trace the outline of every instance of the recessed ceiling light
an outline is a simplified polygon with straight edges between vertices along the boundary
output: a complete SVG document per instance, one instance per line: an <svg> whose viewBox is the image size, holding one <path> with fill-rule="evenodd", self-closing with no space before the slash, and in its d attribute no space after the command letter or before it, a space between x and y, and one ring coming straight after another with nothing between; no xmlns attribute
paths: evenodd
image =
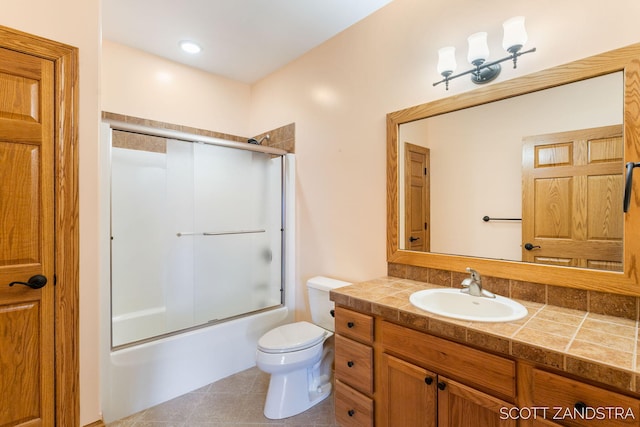
<svg viewBox="0 0 640 427"><path fill-rule="evenodd" d="M181 46L182 50L188 53L193 54L199 53L201 51L201 47L199 45L194 42L190 41L181 41L180 44L180 48Z"/></svg>

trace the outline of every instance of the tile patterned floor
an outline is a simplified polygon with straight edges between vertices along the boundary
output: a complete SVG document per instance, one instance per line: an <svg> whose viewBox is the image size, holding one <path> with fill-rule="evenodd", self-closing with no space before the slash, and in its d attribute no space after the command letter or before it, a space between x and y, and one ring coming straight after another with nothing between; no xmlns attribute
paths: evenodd
<svg viewBox="0 0 640 427"><path fill-rule="evenodd" d="M263 416L263 407L270 377L255 367L231 376L194 391L121 420L110 423L106 427L259 427L263 426L276 427L339 427L335 420L333 395L309 410L296 416L281 420L270 420Z"/></svg>

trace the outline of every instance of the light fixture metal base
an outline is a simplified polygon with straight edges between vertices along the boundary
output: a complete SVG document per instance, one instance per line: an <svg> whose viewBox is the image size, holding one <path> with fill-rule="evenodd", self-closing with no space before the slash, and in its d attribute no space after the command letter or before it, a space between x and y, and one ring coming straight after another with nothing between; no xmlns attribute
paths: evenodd
<svg viewBox="0 0 640 427"><path fill-rule="evenodd" d="M494 64L483 67L477 72L471 73L471 81L475 84L484 84L492 81L497 78L501 71L501 64Z"/></svg>

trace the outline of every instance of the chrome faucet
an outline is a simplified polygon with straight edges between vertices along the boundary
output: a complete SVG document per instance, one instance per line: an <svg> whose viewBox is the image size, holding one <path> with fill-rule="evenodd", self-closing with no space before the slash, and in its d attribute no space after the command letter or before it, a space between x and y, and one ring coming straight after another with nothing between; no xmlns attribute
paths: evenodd
<svg viewBox="0 0 640 427"><path fill-rule="evenodd" d="M466 271L469 272L471 277L464 279L461 283L464 289L461 290L461 292L466 293L473 296L482 297L495 298L495 294L483 289L482 286L482 282L480 274L475 270L467 266Z"/></svg>

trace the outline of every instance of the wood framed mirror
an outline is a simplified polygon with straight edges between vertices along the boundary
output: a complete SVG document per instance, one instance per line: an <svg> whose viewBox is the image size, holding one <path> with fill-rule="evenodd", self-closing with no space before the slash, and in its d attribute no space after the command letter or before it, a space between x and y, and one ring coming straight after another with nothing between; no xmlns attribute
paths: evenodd
<svg viewBox="0 0 640 427"><path fill-rule="evenodd" d="M452 254L406 250L399 240L404 231L404 223L401 231L400 202L404 190L400 185L401 177L405 172L402 166L399 139L400 125L517 97L621 71L623 78L623 163L640 161L640 43L507 81L387 114L387 260L391 263L406 264L437 269L463 272L469 266L486 275L538 283L638 296L640 292L640 275L637 264L640 253L640 242L636 237L640 231L640 178L635 178L630 208L623 218L622 271L607 271L578 267L567 267ZM437 161L432 157L431 164Z"/></svg>

